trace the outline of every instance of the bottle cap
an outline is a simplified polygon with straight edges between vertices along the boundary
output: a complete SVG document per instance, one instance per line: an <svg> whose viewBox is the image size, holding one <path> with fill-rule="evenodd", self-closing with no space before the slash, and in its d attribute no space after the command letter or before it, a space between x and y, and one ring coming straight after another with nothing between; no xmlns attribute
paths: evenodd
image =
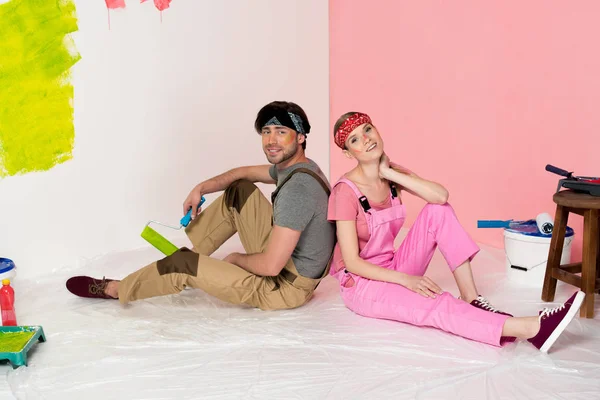
<svg viewBox="0 0 600 400"><path fill-rule="evenodd" d="M8 285L10 284L10 280L8 279L3 279L2 281L2 285Z"/></svg>

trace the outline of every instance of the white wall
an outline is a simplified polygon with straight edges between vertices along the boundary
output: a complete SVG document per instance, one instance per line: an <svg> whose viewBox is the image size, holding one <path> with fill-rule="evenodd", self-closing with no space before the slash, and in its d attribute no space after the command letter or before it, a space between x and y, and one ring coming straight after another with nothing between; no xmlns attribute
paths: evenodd
<svg viewBox="0 0 600 400"><path fill-rule="evenodd" d="M238 165L266 163L259 137L252 128L256 112L271 100L287 100L299 103L308 114L313 129L308 138L307 152L328 174L328 2L321 0L174 0L171 8L163 13L163 23L153 4L129 0L127 9L111 11L111 28L109 32L104 1L76 0L79 29L74 38L82 59L73 69L76 142L73 160L45 172L0 179L0 257L10 257L17 263L19 276L33 277L84 262L90 258L112 252L147 246L140 233L149 218L177 224L181 215L181 204L191 188L200 181ZM182 238L182 231L165 235L176 241ZM214 194L206 197L209 202L215 198ZM271 188L261 186L268 194Z"/></svg>

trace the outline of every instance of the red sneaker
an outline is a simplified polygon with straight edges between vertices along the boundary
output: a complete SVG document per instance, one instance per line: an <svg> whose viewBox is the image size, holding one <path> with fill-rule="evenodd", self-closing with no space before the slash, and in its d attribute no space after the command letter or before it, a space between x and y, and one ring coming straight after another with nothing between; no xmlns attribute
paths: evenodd
<svg viewBox="0 0 600 400"><path fill-rule="evenodd" d="M527 340L541 351L546 353L564 331L568 325L573 319L580 308L585 297L585 292L578 291L562 305L551 309L547 308L539 312L540 329L537 335Z"/></svg>
<svg viewBox="0 0 600 400"><path fill-rule="evenodd" d="M503 312L497 309L483 296L479 295L476 299L471 302L470 304L475 307L487 311L500 314L509 316L510 317L514 317L510 313ZM508 336L501 336L501 344L513 342L516 340L516 337Z"/></svg>
<svg viewBox="0 0 600 400"><path fill-rule="evenodd" d="M102 278L102 280L98 280L87 276L76 276L67 280L66 285L67 289L76 296L89 298L112 299L117 299L105 294L104 291L108 283L114 280L110 279Z"/></svg>

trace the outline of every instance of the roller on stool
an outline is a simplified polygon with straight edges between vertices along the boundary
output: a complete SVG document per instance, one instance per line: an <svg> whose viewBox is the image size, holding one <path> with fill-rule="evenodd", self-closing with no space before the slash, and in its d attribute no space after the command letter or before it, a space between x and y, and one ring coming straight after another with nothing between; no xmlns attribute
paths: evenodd
<svg viewBox="0 0 600 400"><path fill-rule="evenodd" d="M545 166L546 171L565 177L565 179L559 180L558 186L556 192L559 192L562 187L581 193L586 193L596 197L600 197L600 177L574 176L573 173L549 164Z"/></svg>

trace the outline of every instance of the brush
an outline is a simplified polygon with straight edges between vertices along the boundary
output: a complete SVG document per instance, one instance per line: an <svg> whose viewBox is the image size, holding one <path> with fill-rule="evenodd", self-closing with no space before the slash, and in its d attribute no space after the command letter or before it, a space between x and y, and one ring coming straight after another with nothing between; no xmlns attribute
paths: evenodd
<svg viewBox="0 0 600 400"><path fill-rule="evenodd" d="M175 230L179 230L184 227L187 227L191 220L191 216L192 208L190 208L186 215L180 220L180 226L174 226L157 221L153 220L148 221L141 234L142 239L143 238L157 249L167 256L169 256L178 250L178 247L165 238L150 226L152 223L164 226ZM198 209L202 206L206 199L202 196Z"/></svg>

